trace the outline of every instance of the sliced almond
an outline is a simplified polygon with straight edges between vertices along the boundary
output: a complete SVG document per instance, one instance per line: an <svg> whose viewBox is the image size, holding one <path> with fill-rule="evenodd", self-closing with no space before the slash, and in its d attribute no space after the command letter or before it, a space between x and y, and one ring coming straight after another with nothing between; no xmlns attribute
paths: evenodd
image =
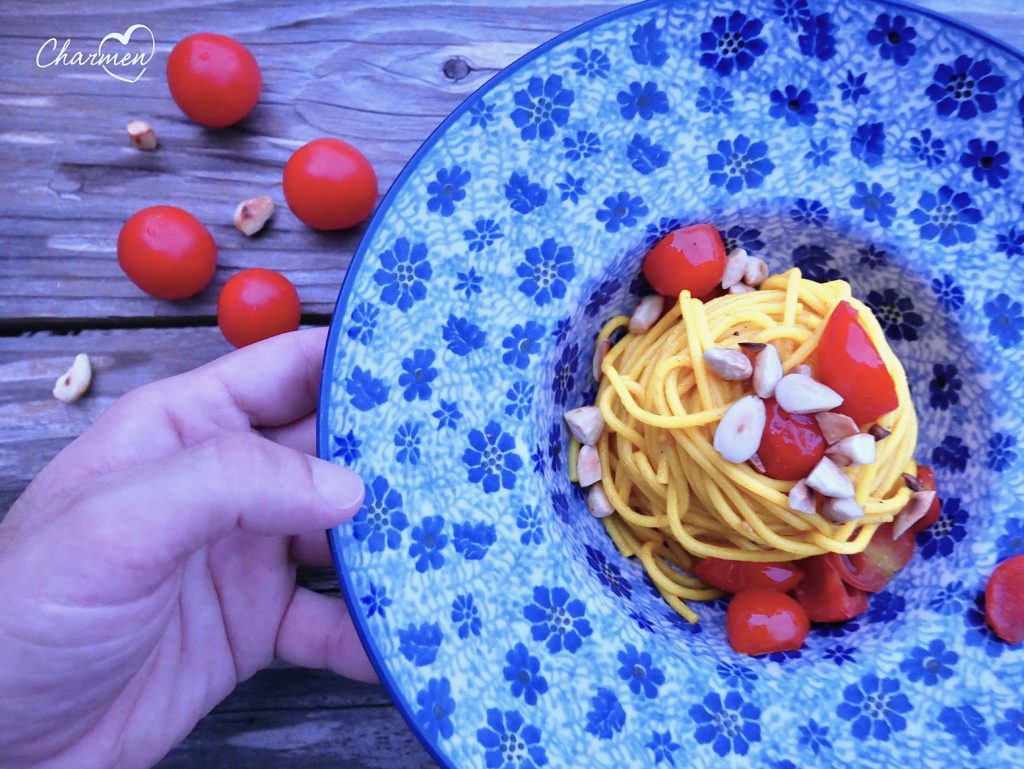
<svg viewBox="0 0 1024 769"><path fill-rule="evenodd" d="M813 494L805 479L800 479L792 488L788 496L790 508L795 511L807 514L813 514L817 511Z"/></svg>
<svg viewBox="0 0 1024 769"><path fill-rule="evenodd" d="M757 395L763 398L769 398L773 396L777 386L783 375L782 365L777 350L773 344L769 344L756 355L753 377L753 386Z"/></svg>
<svg viewBox="0 0 1024 769"><path fill-rule="evenodd" d="M855 490L851 479L828 457L823 457L814 468L806 480L809 487L829 498L850 498L854 496Z"/></svg>
<svg viewBox="0 0 1024 769"><path fill-rule="evenodd" d="M754 287L760 286L767 278L769 271L765 261L756 257L749 257L746 264L743 281L746 285Z"/></svg>
<svg viewBox="0 0 1024 769"><path fill-rule="evenodd" d="M876 441L884 439L890 435L891 431L875 423L867 432L874 437Z"/></svg>
<svg viewBox="0 0 1024 769"><path fill-rule="evenodd" d="M664 297L658 293L644 297L638 304L629 320L628 331L633 334L642 334L651 328L658 320L664 308Z"/></svg>
<svg viewBox="0 0 1024 769"><path fill-rule="evenodd" d="M748 357L738 350L718 347L705 350L703 357L706 364L718 377L727 381L744 381L752 376L753 368Z"/></svg>
<svg viewBox="0 0 1024 769"><path fill-rule="evenodd" d="M755 291L756 289L743 283L739 283L734 285L728 289L728 294L740 294L749 293Z"/></svg>
<svg viewBox="0 0 1024 769"><path fill-rule="evenodd" d="M822 507L822 515L835 523L841 524L860 519L865 516L864 510L856 500L852 498L831 498L826 500Z"/></svg>
<svg viewBox="0 0 1024 769"><path fill-rule="evenodd" d="M907 531L916 523L925 516L937 496L935 490L920 490L913 493L908 503L894 520L892 535L894 541Z"/></svg>
<svg viewBox="0 0 1024 769"><path fill-rule="evenodd" d="M595 381L600 381L601 377L601 369L603 362L605 356L612 346L608 339L604 339L597 348L594 355L592 366L592 376Z"/></svg>
<svg viewBox="0 0 1024 769"><path fill-rule="evenodd" d="M913 492L917 492L921 490L922 486L919 478L908 473L902 473L902 477L908 487Z"/></svg>
<svg viewBox="0 0 1024 769"><path fill-rule="evenodd" d="M587 496L587 506L591 515L596 518L603 518L608 516L615 512L614 508L603 489L602 484L595 484L589 488Z"/></svg>
<svg viewBox="0 0 1024 769"><path fill-rule="evenodd" d="M585 445L580 447L577 462L577 474L580 487L587 487L601 480L602 476L602 469L599 455L595 446Z"/></svg>
<svg viewBox="0 0 1024 769"><path fill-rule="evenodd" d="M723 417L715 432L713 443L715 450L727 461L739 464L747 461L755 454L761 442L766 420L765 402L753 394L741 398L731 405Z"/></svg>
<svg viewBox="0 0 1024 769"><path fill-rule="evenodd" d="M838 457L842 457L848 460L850 465L864 465L873 463L876 458L876 440L866 433L858 433L847 437L828 447L826 454L834 460Z"/></svg>
<svg viewBox="0 0 1024 769"><path fill-rule="evenodd" d="M740 247L730 252L727 257L721 284L723 289L729 289L743 281L745 275L747 264L749 258L746 251Z"/></svg>
<svg viewBox="0 0 1024 769"><path fill-rule="evenodd" d="M68 370L57 379L53 386L52 393L55 398L66 403L71 403L80 399L88 389L91 383L92 375L92 368L89 356L84 353L77 354Z"/></svg>
<svg viewBox="0 0 1024 769"><path fill-rule="evenodd" d="M595 444L606 426L600 409L595 406L586 406L573 409L565 412L564 418L572 434L582 444L591 446Z"/></svg>
<svg viewBox="0 0 1024 769"><path fill-rule="evenodd" d="M251 237L261 230L272 216L275 208L272 198L268 195L263 195L243 201L236 208L234 215L234 223L237 229L247 236Z"/></svg>
<svg viewBox="0 0 1024 769"><path fill-rule="evenodd" d="M803 374L791 373L781 378L775 389L775 397L780 407L789 413L798 414L810 414L831 410L842 404L844 399L832 389Z"/></svg>
<svg viewBox="0 0 1024 769"><path fill-rule="evenodd" d="M820 412L815 415L816 420L827 444L832 445L848 437L859 433L859 427L853 419L846 415L834 412Z"/></svg>
<svg viewBox="0 0 1024 769"><path fill-rule="evenodd" d="M793 369L792 373L800 374L809 377L813 377L813 373L812 369L809 365L805 364L800 364Z"/></svg>
<svg viewBox="0 0 1024 769"><path fill-rule="evenodd" d="M748 461L754 469L763 474L766 472L765 466L757 453L755 453Z"/></svg>
<svg viewBox="0 0 1024 769"><path fill-rule="evenodd" d="M150 124L144 121L135 119L128 122L127 127L128 134L132 143L137 149L145 151L151 151L157 148L157 139L154 130Z"/></svg>

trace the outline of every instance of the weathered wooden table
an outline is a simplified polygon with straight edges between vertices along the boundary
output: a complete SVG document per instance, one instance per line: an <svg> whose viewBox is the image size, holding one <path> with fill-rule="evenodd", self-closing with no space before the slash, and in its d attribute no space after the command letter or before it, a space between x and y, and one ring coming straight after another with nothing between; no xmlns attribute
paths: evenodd
<svg viewBox="0 0 1024 769"><path fill-rule="evenodd" d="M345 138L366 152L386 189L415 149L457 104L496 72L543 41L619 4L594 0L472 0L441 3L410 0L328 0L258 4L233 0L141 0L114 12L105 3L17 1L0 6L0 516L42 466L122 393L139 385L195 366L230 350L215 326L215 303L220 286L237 269L262 265L288 274L302 296L306 324L326 324L360 230L338 234L315 233L301 225L282 204L281 168L293 149L323 134ZM247 682L200 723L186 742L167 757L160 767L433 767L432 763L380 687L355 684L328 674L280 667L265 671ZM118 271L115 241L123 219L143 206L162 203L181 205L206 223L219 245L219 270L211 286L193 300L171 304L146 297ZM262 66L265 88L255 112L237 128L211 133L186 120L171 101L162 72L173 43L195 31L216 31L236 37L250 47ZM121 82L94 68L37 68L36 52L47 38L73 38L73 49L95 48L102 37L137 23L152 28L158 51L147 72L136 83ZM1024 48L1024 3L1019 0L921 0L924 4ZM90 353L98 371L88 398L66 407L49 396L52 380L82 351ZM232 212L240 199L271 193L280 207L267 232L248 240L232 227ZM123 126L135 116L153 123L160 139L159 151L143 154L130 147ZM332 574L309 572L302 579L326 591L338 586Z"/></svg>

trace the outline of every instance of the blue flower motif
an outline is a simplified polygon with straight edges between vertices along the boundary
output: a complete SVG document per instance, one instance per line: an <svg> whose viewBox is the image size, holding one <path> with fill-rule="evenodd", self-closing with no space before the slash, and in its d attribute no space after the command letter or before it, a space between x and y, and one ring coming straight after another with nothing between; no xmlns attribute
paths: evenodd
<svg viewBox="0 0 1024 769"><path fill-rule="evenodd" d="M474 523L458 523L453 525L454 549L463 556L466 561L483 559L489 549L496 540L496 525L482 521Z"/></svg>
<svg viewBox="0 0 1024 769"><path fill-rule="evenodd" d="M559 518L564 523L569 523L569 518L568 514L569 510L568 500L566 496L560 492L556 492L552 494L552 506Z"/></svg>
<svg viewBox="0 0 1024 769"><path fill-rule="evenodd" d="M982 648L988 657L997 658L1008 648L1020 648L1020 645L1011 646L997 636L988 625L986 620L984 591L979 591L972 602L965 615L965 623L967 627L964 637L965 643L969 646Z"/></svg>
<svg viewBox="0 0 1024 769"><path fill-rule="evenodd" d="M670 110L666 93L660 90L655 82L649 81L644 84L635 81L630 83L628 91L618 91L617 99L623 119L631 120L638 115L644 120L651 120L655 114L665 114Z"/></svg>
<svg viewBox="0 0 1024 769"><path fill-rule="evenodd" d="M514 96L515 108L511 114L511 118L516 127L520 129L520 137L525 140L541 139L548 140L554 136L556 126L565 126L569 119L570 107L574 100L574 91L563 87L562 75L552 74L546 80L538 76L531 77L526 88L516 92Z"/></svg>
<svg viewBox="0 0 1024 769"><path fill-rule="evenodd" d="M985 313L989 320L988 332L996 338L1002 347L1007 348L1017 345L1021 340L1021 336L1024 331L1024 316L1022 316L1022 306L1020 302L1014 301L1004 293L999 293L996 297L986 302L983 307Z"/></svg>
<svg viewBox="0 0 1024 769"><path fill-rule="evenodd" d="M754 254L764 248L765 244L761 239L761 233L759 229L745 227L741 225L735 225L721 234L726 254L737 248L742 248L750 254Z"/></svg>
<svg viewBox="0 0 1024 769"><path fill-rule="evenodd" d="M1012 556L1024 553L1024 519L1018 518L1011 518L1007 520L1004 532L996 541L997 553L998 553L997 560L1000 561Z"/></svg>
<svg viewBox="0 0 1024 769"><path fill-rule="evenodd" d="M626 715L617 697L611 689L599 687L595 695L590 699L591 707L587 714L587 722L586 731L602 739L611 739L615 733L620 732L624 726Z"/></svg>
<svg viewBox="0 0 1024 769"><path fill-rule="evenodd" d="M1018 442L1014 436L997 431L989 438L986 465L989 469L999 472L1005 471L1016 459L1017 454L1014 450Z"/></svg>
<svg viewBox="0 0 1024 769"><path fill-rule="evenodd" d="M734 11L729 17L719 16L714 18L709 32L702 33L700 37L700 48L703 52L699 63L706 68L714 70L719 76L727 76L736 71L748 70L753 64L755 59L764 53L768 46L759 38L763 25L762 21L756 18L749 18L741 11Z"/></svg>
<svg viewBox="0 0 1024 769"><path fill-rule="evenodd" d="M559 473L561 466L562 436L561 427L561 421L559 418L552 426L549 433L548 444L548 454L552 473ZM570 381L572 371L576 371L574 366L569 373Z"/></svg>
<svg viewBox="0 0 1024 769"><path fill-rule="evenodd" d="M815 632L820 636L824 638L842 638L855 632L860 628L860 620L856 618L845 622L831 623L817 623L815 627Z"/></svg>
<svg viewBox="0 0 1024 769"><path fill-rule="evenodd" d="M707 156L707 163L710 174L709 180L714 186L723 187L733 195L746 187L753 189L761 186L763 179L774 170L775 166L767 156L767 145L764 141L751 142L744 134L739 134L731 141L724 139L719 141L716 145L718 152Z"/></svg>
<svg viewBox="0 0 1024 769"><path fill-rule="evenodd" d="M695 105L700 112L714 115L725 114L730 114L734 103L731 93L723 87L717 85L712 88L704 86L699 88Z"/></svg>
<svg viewBox="0 0 1024 769"><path fill-rule="evenodd" d="M994 141L985 141L975 138L969 141L967 149L961 156L961 164L966 168L971 169L973 178L977 181L986 183L990 188L999 188L1010 173L1007 165L1011 157L1008 153L999 149L999 145Z"/></svg>
<svg viewBox="0 0 1024 769"><path fill-rule="evenodd" d="M420 525L414 527L411 534L412 543L409 549L409 556L416 559L416 571L423 573L429 570L442 568L444 562L444 558L441 552L448 543L448 536L443 533L445 522L443 516L426 516Z"/></svg>
<svg viewBox="0 0 1024 769"><path fill-rule="evenodd" d="M361 411L368 411L386 402L389 394L389 387L380 379L373 377L371 371L355 366L345 382L346 391L350 397L350 402L353 407Z"/></svg>
<svg viewBox="0 0 1024 769"><path fill-rule="evenodd" d="M911 298L900 294L894 289L888 288L880 292L873 290L869 292L866 298L866 303L876 315L888 338L895 340L914 341L918 339L918 332L924 325L924 318L915 309Z"/></svg>
<svg viewBox="0 0 1024 769"><path fill-rule="evenodd" d="M870 187L864 182L856 182L853 194L850 199L850 204L853 208L862 210L865 221L871 222L878 221L881 226L888 227L892 224L897 212L894 205L895 195L886 191L878 182L872 183Z"/></svg>
<svg viewBox="0 0 1024 769"><path fill-rule="evenodd" d="M386 609L393 603L392 599L388 596L386 587L382 586L376 586L371 581L368 585L369 592L360 598L360 602L364 604L367 608L367 618L371 617L375 615L382 617L386 617Z"/></svg>
<svg viewBox="0 0 1024 769"><path fill-rule="evenodd" d="M471 267L467 272L457 272L455 290L464 294L467 300L471 299L473 295L482 292L481 286L483 278Z"/></svg>
<svg viewBox="0 0 1024 769"><path fill-rule="evenodd" d="M929 600L928 607L939 614L948 616L958 614L962 611L967 595L963 581L958 581L948 583L938 590L934 597Z"/></svg>
<svg viewBox="0 0 1024 769"><path fill-rule="evenodd" d="M442 399L439 402L439 408L432 413L432 416L438 420L438 430L448 427L451 428L457 428L459 420L464 416L459 410L456 401L449 402Z"/></svg>
<svg viewBox="0 0 1024 769"><path fill-rule="evenodd" d="M885 127L883 122L865 123L858 126L850 141L850 150L852 155L870 167L881 165L885 152Z"/></svg>
<svg viewBox="0 0 1024 769"><path fill-rule="evenodd" d="M567 284L577 274L573 263L574 253L572 246L561 246L552 238L546 238L540 246L529 247L525 251L525 258L517 267L516 271L518 276L523 279L518 288L525 295L533 298L537 306L543 306L555 299L561 299L565 296Z"/></svg>
<svg viewBox="0 0 1024 769"><path fill-rule="evenodd" d="M791 660L800 659L802 655L801 650L789 650L791 651L774 652L768 655L767 659L777 663L782 664Z"/></svg>
<svg viewBox="0 0 1024 769"><path fill-rule="evenodd" d="M644 216L650 211L641 196L632 196L627 192L623 191L615 195L606 197L603 202L604 208L597 210L596 219L604 223L606 231L615 233L623 227L631 227L637 225L639 217Z"/></svg>
<svg viewBox="0 0 1024 769"><path fill-rule="evenodd" d="M797 198L793 207L789 213L792 220L797 223L802 224L813 224L818 226L822 226L829 220L829 209L817 200L808 200L804 198Z"/></svg>
<svg viewBox="0 0 1024 769"><path fill-rule="evenodd" d="M810 143L811 149L803 157L810 162L813 168L817 168L821 166L831 166L831 160L838 152L830 148L827 139L822 139L819 143L811 138Z"/></svg>
<svg viewBox="0 0 1024 769"><path fill-rule="evenodd" d="M995 731L1008 745L1016 746L1024 743L1024 708L1009 708L1004 711L1004 720L995 726Z"/></svg>
<svg viewBox="0 0 1024 769"><path fill-rule="evenodd" d="M798 739L800 744L810 748L815 755L819 755L822 750L830 750L832 746L831 742L828 738L829 728L821 725L814 719L810 719L806 725L802 725L798 727Z"/></svg>
<svg viewBox="0 0 1024 769"><path fill-rule="evenodd" d="M471 119L470 123L471 127L478 126L485 130L496 118L496 116L493 104L480 100L476 100L469 108Z"/></svg>
<svg viewBox="0 0 1024 769"><path fill-rule="evenodd" d="M332 458L341 458L344 463L349 466L353 465L361 456L360 448L361 442L350 428L346 434L342 435L332 435L332 439L334 446L332 453Z"/></svg>
<svg viewBox="0 0 1024 769"><path fill-rule="evenodd" d="M1024 256L1024 226L1019 231L1014 224L1004 233L997 234L997 250L1005 254L1008 259L1017 256Z"/></svg>
<svg viewBox="0 0 1024 769"><path fill-rule="evenodd" d="M831 265L832 257L830 253L820 246L812 244L804 244L796 248L792 253L793 265L800 269L806 279L821 282L827 282L841 279L841 273Z"/></svg>
<svg viewBox="0 0 1024 769"><path fill-rule="evenodd" d="M374 273L374 281L382 287L380 299L387 304L396 305L401 312L407 312L416 301L424 300L426 293L426 283L432 277L432 269L427 257L427 249L424 243L411 244L405 237L396 240L392 248L380 253L381 268Z"/></svg>
<svg viewBox="0 0 1024 769"><path fill-rule="evenodd" d="M974 60L966 55L959 55L952 64L940 64L936 69L933 76L933 83L926 88L925 93L936 105L937 113L941 116L950 116L955 114L959 119L972 119L980 113L992 112L997 106L996 94L1005 86L1005 79L993 72L992 64L988 59Z"/></svg>
<svg viewBox="0 0 1024 769"><path fill-rule="evenodd" d="M635 610L630 610L629 614L630 618L634 620L639 628L647 632L654 632L654 626L650 619L649 619L644 615Z"/></svg>
<svg viewBox="0 0 1024 769"><path fill-rule="evenodd" d="M440 627L437 623L423 623L418 626L413 624L398 630L399 646L400 653L417 667L421 667L432 664L436 658L438 650L443 639Z"/></svg>
<svg viewBox="0 0 1024 769"><path fill-rule="evenodd" d="M419 691L416 696L418 708L415 719L425 738L432 742L436 742L439 737L446 739L450 738L454 732L454 728L451 718L456 706L455 700L452 698L450 681L446 678L429 678L426 688Z"/></svg>
<svg viewBox="0 0 1024 769"><path fill-rule="evenodd" d="M846 75L846 80L839 85L842 101L847 102L857 103L861 97L870 93L871 89L865 85L867 73L861 73L857 76L849 69Z"/></svg>
<svg viewBox="0 0 1024 769"><path fill-rule="evenodd" d="M474 223L473 229L464 230L463 237L467 242L469 250L473 252L480 252L504 236L499 224L493 219L487 218L478 218ZM455 290L463 290L457 286ZM462 279L463 272L458 277ZM470 293L467 289L467 299ZM471 268L470 273L474 273Z"/></svg>
<svg viewBox="0 0 1024 769"><path fill-rule="evenodd" d="M578 204L580 198L586 195L585 182L585 178L577 178L573 176L569 172L565 172L563 181L556 183L562 201L568 201L574 204Z"/></svg>
<svg viewBox="0 0 1024 769"><path fill-rule="evenodd" d="M915 136L910 139L911 150L916 158L930 169L943 163L947 155L944 140L934 137L931 129L924 128L919 136Z"/></svg>
<svg viewBox="0 0 1024 769"><path fill-rule="evenodd" d="M880 623L889 622L897 618L906 609L906 601L903 596L886 590L871 596L869 610L866 616L867 621L873 623Z"/></svg>
<svg viewBox="0 0 1024 769"><path fill-rule="evenodd" d="M456 355L463 356L483 347L486 340L485 333L482 329L465 318L460 318L450 313L447 321L442 330L442 337L447 343L447 349Z"/></svg>
<svg viewBox="0 0 1024 769"><path fill-rule="evenodd" d="M532 623L531 632L533 640L538 642L547 640L546 647L552 655L564 649L574 654L580 648L583 639L592 634L592 628L585 616L586 610L585 604L579 599L572 599L566 589L561 587L549 588L545 586L536 586L533 592L533 601L523 609L523 616Z"/></svg>
<svg viewBox="0 0 1024 769"><path fill-rule="evenodd" d="M510 177L509 181L504 187L504 193L512 209L524 215L544 205L547 200L547 192L541 185L531 182L527 174L523 173L513 172Z"/></svg>
<svg viewBox="0 0 1024 769"><path fill-rule="evenodd" d="M471 635L476 636L480 635L482 624L479 611L471 594L460 594L454 598L451 609L451 621L455 624L459 638L466 639Z"/></svg>
<svg viewBox="0 0 1024 769"><path fill-rule="evenodd" d="M561 406L565 405L569 394L575 383L575 376L579 363L579 348L575 343L564 348L559 359L556 363L552 380L552 388L556 403Z"/></svg>
<svg viewBox="0 0 1024 769"><path fill-rule="evenodd" d="M352 339L366 345L372 340L380 312L378 308L365 301L356 305L351 315L351 323L346 330L347 335Z"/></svg>
<svg viewBox="0 0 1024 769"><path fill-rule="evenodd" d="M421 348L413 351L412 356L402 360L403 373L399 375L398 382L404 389L403 397L406 401L423 400L429 399L432 391L430 384L437 376L437 370L432 365L436 357L434 351L428 348Z"/></svg>
<svg viewBox="0 0 1024 769"><path fill-rule="evenodd" d="M879 53L884 60L891 60L900 66L906 65L917 48L913 41L917 36L916 30L907 24L907 19L901 15L880 14L877 18L874 26L867 34L867 39L870 44L879 47Z"/></svg>
<svg viewBox="0 0 1024 769"><path fill-rule="evenodd" d="M943 274L942 278L936 278L931 281L931 287L933 292L936 296L938 303L947 311L952 313L957 311L963 307L965 300L965 296L963 290L956 282L952 276L948 274Z"/></svg>
<svg viewBox="0 0 1024 769"><path fill-rule="evenodd" d="M953 674L953 666L959 661L959 656L955 651L946 648L945 643L940 639L933 639L927 647L921 646L913 648L909 656L900 663L900 670L904 672L909 680L913 682L921 681L927 686L933 686L944 680L951 678Z"/></svg>
<svg viewBox="0 0 1024 769"><path fill-rule="evenodd" d="M669 58L666 45L662 37L663 29L658 27L655 20L651 19L647 22L636 27L632 35L633 44L629 47L635 62L642 65L650 65L656 67L662 66Z"/></svg>
<svg viewBox="0 0 1024 769"><path fill-rule="evenodd" d="M530 320L524 325L516 325L512 327L510 335L505 337L502 342L502 348L506 351L502 357L503 362L507 365L526 370L530 361L530 356L540 351L541 347L539 343L544 334L544 327L535 321Z"/></svg>
<svg viewBox="0 0 1024 769"><path fill-rule="evenodd" d="M399 463L418 464L421 455L420 448L419 424L414 422L406 422L399 426L393 441L397 448L396 458Z"/></svg>
<svg viewBox="0 0 1024 769"><path fill-rule="evenodd" d="M520 420L528 414L531 406L535 387L524 380L519 380L513 384L511 388L506 392L506 397L509 401L504 410L506 414Z"/></svg>
<svg viewBox="0 0 1024 769"><path fill-rule="evenodd" d="M940 713L938 721L943 725L944 730L954 736L959 744L967 749L970 754L975 755L988 743L989 733L982 715L972 705L964 704L957 708L945 706Z"/></svg>
<svg viewBox="0 0 1024 769"><path fill-rule="evenodd" d="M749 668L737 663L727 662L719 662L716 667L716 672L726 685L732 688L739 689L750 692L754 690L754 682L758 680L758 676L754 671Z"/></svg>
<svg viewBox="0 0 1024 769"><path fill-rule="evenodd" d="M430 196L427 201L427 209L432 212L438 212L443 216L451 216L454 212L456 203L462 200L466 197L465 187L471 177L471 173L457 165L447 169L439 169L436 173L435 181L428 183L427 192Z"/></svg>
<svg viewBox="0 0 1024 769"><path fill-rule="evenodd" d="M774 9L776 14L781 17L783 21L786 25L794 30L798 30L802 23L810 19L811 15L808 4L808 0L774 0Z"/></svg>
<svg viewBox="0 0 1024 769"><path fill-rule="evenodd" d="M627 157L630 161L633 168L640 173L646 175L668 164L670 153L660 145L637 133L633 135L632 141L627 149Z"/></svg>
<svg viewBox="0 0 1024 769"><path fill-rule="evenodd" d="M770 116L777 119L784 119L789 126L797 126L801 124L812 125L816 122L818 108L812 99L811 92L807 89L799 89L793 85L786 85L784 91L775 88L770 95L772 105L769 110Z"/></svg>
<svg viewBox="0 0 1024 769"><path fill-rule="evenodd" d="M597 315L608 302L612 296L620 289L620 281L614 278L610 278L603 281L591 294L587 301L584 312L588 317L593 317Z"/></svg>
<svg viewBox="0 0 1024 769"><path fill-rule="evenodd" d="M653 731L651 740L645 746L653 752L655 765L659 764L663 761L671 766L675 767L673 753L681 747L681 745L673 741L669 731L661 732Z"/></svg>
<svg viewBox="0 0 1024 769"><path fill-rule="evenodd" d="M900 685L898 679L888 678L879 679L875 674L871 673L862 677L859 683L850 684L844 690L844 701L838 705L836 711L837 715L851 723L852 734L860 741L870 736L881 741L888 741L893 733L904 731L907 725L904 715L914 709L907 696L900 691Z"/></svg>
<svg viewBox="0 0 1024 769"><path fill-rule="evenodd" d="M823 13L810 19L804 20L801 24L801 34L798 38L798 43L802 54L809 57L813 56L823 61L827 61L835 55L836 49L836 42L835 37L836 27L831 21L828 13Z"/></svg>
<svg viewBox="0 0 1024 769"><path fill-rule="evenodd" d="M516 522L517 528L521 530L520 541L523 545L540 544L544 542L544 533L538 509L534 506L530 505L525 505L519 509L516 515Z"/></svg>
<svg viewBox="0 0 1024 769"><path fill-rule="evenodd" d="M841 644L837 644L827 648L824 654L824 658L833 662L838 666L842 666L843 664L855 662L856 649L852 647L848 647Z"/></svg>
<svg viewBox="0 0 1024 769"><path fill-rule="evenodd" d="M960 393L963 383L958 374L958 367L953 364L933 364L933 377L929 384L930 395L928 400L931 407L941 410L946 410L952 406L960 403Z"/></svg>
<svg viewBox="0 0 1024 769"><path fill-rule="evenodd" d="M955 543L962 541L967 535L966 524L970 514L961 507L961 500L955 496L943 501L941 514L934 524L917 535L917 542L920 549L921 557L927 560L937 557L947 557L952 554Z"/></svg>
<svg viewBox="0 0 1024 769"><path fill-rule="evenodd" d="M889 255L887 251L877 247L873 244L868 244L867 246L858 250L860 255L859 264L867 265L873 269L880 267L887 263L889 259Z"/></svg>
<svg viewBox="0 0 1024 769"><path fill-rule="evenodd" d="M583 48L577 48L574 53L575 59L571 66L578 75L592 79L607 79L610 68L610 61L605 53L599 49L587 50Z"/></svg>
<svg viewBox="0 0 1024 769"><path fill-rule="evenodd" d="M712 744L712 748L716 754L723 758L732 752L742 756L748 753L750 744L761 740L761 732L759 722L761 712L759 708L745 701L739 692L732 690L726 694L724 699L715 691L708 692L703 699L703 704L696 704L690 707L689 716L697 724L694 735L699 744Z"/></svg>
<svg viewBox="0 0 1024 769"><path fill-rule="evenodd" d="M504 711L494 708L488 708L486 717L487 727L477 729L477 740L485 749L484 758L487 769L535 769L546 765L548 761L544 748L541 744L541 730L531 724L526 724L519 711Z"/></svg>
<svg viewBox="0 0 1024 769"><path fill-rule="evenodd" d="M494 493L501 488L510 489L514 488L516 480L516 472L524 466L522 460L515 452L515 440L513 436L503 431L497 422L491 420L482 431L474 429L468 433L469 446L462 455L462 460L467 468L468 480L472 483L480 483L485 493Z"/></svg>
<svg viewBox="0 0 1024 769"><path fill-rule="evenodd" d="M947 435L943 440L940 445L934 448L932 454L932 463L941 468L948 469L953 472L963 472L970 455L970 449L959 436Z"/></svg>
<svg viewBox="0 0 1024 769"><path fill-rule="evenodd" d="M632 592L632 587L629 581L623 577L619 568L616 564L609 562L603 552L587 544L585 548L587 555L587 563L598 577L601 583L606 586L618 597L629 598Z"/></svg>
<svg viewBox="0 0 1024 769"><path fill-rule="evenodd" d="M539 695L548 691L548 682L540 672L540 659L531 655L525 644L519 643L505 654L506 665L503 670L504 678L511 683L511 692L514 697L522 697L527 704L535 706Z"/></svg>
<svg viewBox="0 0 1024 769"><path fill-rule="evenodd" d="M647 699L653 699L657 697L659 687L666 681L662 670L654 666L653 659L649 653L639 650L632 644L628 644L616 655L620 665L618 672L619 677L627 683L632 693L638 695L642 693Z"/></svg>
<svg viewBox="0 0 1024 769"><path fill-rule="evenodd" d="M543 475L545 465L544 458L544 450L542 445L538 443L531 454L530 458L534 471L539 474Z"/></svg>
<svg viewBox="0 0 1024 769"><path fill-rule="evenodd" d="M566 149L564 156L571 161L579 161L600 154L602 150L600 138L596 133L584 130L578 130L575 137L569 136L563 138L563 145Z"/></svg>

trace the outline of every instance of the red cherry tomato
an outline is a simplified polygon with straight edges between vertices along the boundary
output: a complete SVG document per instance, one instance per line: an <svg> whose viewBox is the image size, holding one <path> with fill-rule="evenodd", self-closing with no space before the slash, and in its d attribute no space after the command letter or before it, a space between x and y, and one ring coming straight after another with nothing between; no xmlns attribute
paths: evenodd
<svg viewBox="0 0 1024 769"><path fill-rule="evenodd" d="M937 494L935 499L923 517L913 524L910 530L912 533L916 534L928 528L937 521L941 514L941 500ZM931 467L919 464L917 472L918 481L920 481L922 490L936 490L934 473Z"/></svg>
<svg viewBox="0 0 1024 769"><path fill-rule="evenodd" d="M261 87L260 69L255 59L246 47L230 37L211 33L197 33L184 38L173 49L167 62L167 78L172 97L179 108L193 121L210 128L222 128L240 121L252 110L258 99Z"/></svg>
<svg viewBox="0 0 1024 769"><path fill-rule="evenodd" d="M333 230L349 228L367 219L374 209L378 190L376 175L368 160L355 148L343 141L331 138L322 138L307 143L293 154L284 168L283 189L287 205L301 221L314 229Z"/></svg>
<svg viewBox="0 0 1024 769"><path fill-rule="evenodd" d="M718 230L710 224L697 224L681 228L668 233L651 248L644 258L642 270L648 281L657 292L667 297L676 298L682 290L689 290L692 296L700 298L710 293L722 281L725 265L725 250Z"/></svg>
<svg viewBox="0 0 1024 769"><path fill-rule="evenodd" d="M772 590L755 590L742 591L735 595L730 602L726 614L727 634L731 646L738 653L756 655L801 649L809 630L809 619L801 605L788 595Z"/></svg>
<svg viewBox="0 0 1024 769"><path fill-rule="evenodd" d="M848 585L869 592L878 592L901 569L910 561L915 550L915 534L911 531L905 532L895 540L892 538L893 524L888 522L877 529L868 546L863 552L847 556L833 553L823 556Z"/></svg>
<svg viewBox="0 0 1024 769"><path fill-rule="evenodd" d="M767 416L765 427L757 454L764 466L766 475L777 480L797 480L807 476L824 455L826 444L821 430L814 416L791 414L780 407L773 397L765 401Z"/></svg>
<svg viewBox="0 0 1024 769"><path fill-rule="evenodd" d="M861 425L873 422L899 405L894 383L877 351L858 321L858 312L848 302L842 301L835 307L819 342L816 371L819 380L844 397L844 403L835 410L849 416Z"/></svg>
<svg viewBox="0 0 1024 769"><path fill-rule="evenodd" d="M737 561L715 558L704 558L695 565L695 574L707 584L733 594L752 589L764 589L785 592L790 590L803 579L803 572L791 562L766 563Z"/></svg>
<svg viewBox="0 0 1024 769"><path fill-rule="evenodd" d="M815 556L798 561L806 576L794 590L794 595L806 612L810 620L816 622L841 622L860 615L867 609L868 603L867 592L846 584L827 556Z"/></svg>
<svg viewBox="0 0 1024 769"><path fill-rule="evenodd" d="M1016 555L1006 559L996 567L988 581L985 593L985 611L987 623L1000 638L1009 643L1016 644L1024 641L1024 555Z"/></svg>
<svg viewBox="0 0 1024 769"><path fill-rule="evenodd" d="M218 324L225 338L236 347L242 347L284 333L296 330L300 323L301 306L299 297L292 283L280 273L263 269L246 269L232 276L223 287L218 301L217 314Z"/></svg>
<svg viewBox="0 0 1024 769"><path fill-rule="evenodd" d="M139 210L125 222L119 234L117 245L118 262L122 270L140 289L155 297L168 300L184 299L200 292L210 281L215 271L217 250L212 236L196 218L182 209L170 206L155 206Z"/></svg>

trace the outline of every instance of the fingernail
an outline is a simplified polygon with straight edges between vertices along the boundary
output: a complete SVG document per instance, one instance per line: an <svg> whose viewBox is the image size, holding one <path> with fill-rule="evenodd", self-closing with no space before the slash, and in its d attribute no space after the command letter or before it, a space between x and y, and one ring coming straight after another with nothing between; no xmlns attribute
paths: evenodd
<svg viewBox="0 0 1024 769"><path fill-rule="evenodd" d="M333 506L353 513L359 509L364 497L364 488L363 483L359 476L351 470L337 466L322 460L315 460L312 466L313 481L319 493Z"/></svg>

